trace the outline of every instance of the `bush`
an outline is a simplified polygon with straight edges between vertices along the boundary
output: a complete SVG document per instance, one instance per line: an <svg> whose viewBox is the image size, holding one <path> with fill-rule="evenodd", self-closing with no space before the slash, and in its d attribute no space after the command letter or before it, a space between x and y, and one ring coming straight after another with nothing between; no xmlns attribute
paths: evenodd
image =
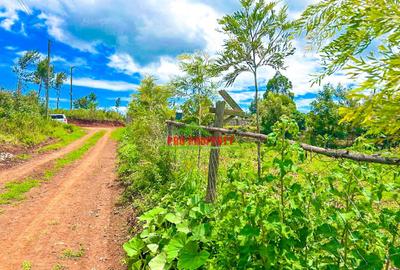
<svg viewBox="0 0 400 270"><path fill-rule="evenodd" d="M108 110L80 109L69 110L65 110L59 109L61 110L54 110L53 113L65 114L68 119L75 120L84 120L105 121L112 121L124 123L124 116L119 113L115 111Z"/></svg>
<svg viewBox="0 0 400 270"><path fill-rule="evenodd" d="M45 118L44 114L45 110L44 106L39 102L35 93L31 92L26 95L19 95L4 91L0 91L0 143L7 143L26 146L33 146L42 143L51 138L58 139L67 136L71 133L76 131L76 128L70 125L65 125L55 121Z"/></svg>
<svg viewBox="0 0 400 270"><path fill-rule="evenodd" d="M287 133L295 135L298 131L297 124L283 117L275 126L269 138L270 145L278 154L266 167L266 171L261 180L257 178L254 170L243 161L231 165L225 177L219 179L218 200L213 204L204 203L203 196L205 181L201 181L192 169L184 166L186 160L180 160L175 171L169 175L169 180L164 182L162 189L157 185L146 187L147 199L153 200L154 209L147 205L143 209L149 210L139 217L144 229L124 245L128 260L129 269L180 269L369 269L383 269L385 264L400 267L399 255L398 228L400 220L400 212L392 200L397 201L399 172L395 170L391 173L383 167L347 161L340 162L323 176L302 170L301 166L304 161L304 152L298 145L289 143L285 138Z"/></svg>

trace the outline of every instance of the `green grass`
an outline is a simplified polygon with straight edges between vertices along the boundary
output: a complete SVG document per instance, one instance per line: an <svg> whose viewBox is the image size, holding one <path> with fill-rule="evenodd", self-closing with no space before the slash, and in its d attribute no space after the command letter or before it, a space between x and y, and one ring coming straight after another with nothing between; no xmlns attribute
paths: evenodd
<svg viewBox="0 0 400 270"><path fill-rule="evenodd" d="M52 270L61 270L68 269L66 267L59 263L58 263L52 267Z"/></svg>
<svg viewBox="0 0 400 270"><path fill-rule="evenodd" d="M0 195L0 205L4 204L8 204L14 201L19 201L25 198L25 194L34 187L40 186L42 182L48 181L58 172L63 168L69 164L81 158L89 149L95 145L98 141L105 133L105 131L99 131L90 137L79 149L75 150L56 160L55 164L51 169L47 170L37 179L26 179L23 181L10 182L6 183L4 187L4 191Z"/></svg>
<svg viewBox="0 0 400 270"><path fill-rule="evenodd" d="M32 156L29 154L28 154L22 153L24 154L20 154L15 157L19 160L27 160L31 158Z"/></svg>
<svg viewBox="0 0 400 270"><path fill-rule="evenodd" d="M24 194L34 187L36 187L40 185L40 181L35 179L30 179L22 182L10 182L5 184L5 192L0 194L0 204L7 204L11 202L12 201L19 201L24 199Z"/></svg>
<svg viewBox="0 0 400 270"><path fill-rule="evenodd" d="M32 265L30 261L24 261L21 266L22 270L30 270L32 269Z"/></svg>
<svg viewBox="0 0 400 270"><path fill-rule="evenodd" d="M78 250L68 249L70 248L64 249L62 252L62 256L60 257L67 259L77 259L83 256L84 256L85 252L83 245L80 245L79 249Z"/></svg>
<svg viewBox="0 0 400 270"><path fill-rule="evenodd" d="M121 141L121 140L126 129L127 128L123 128L122 127L114 129L110 136L110 138L118 142Z"/></svg>
<svg viewBox="0 0 400 270"><path fill-rule="evenodd" d="M55 132L54 137L58 138L57 142L40 148L37 152L41 153L49 151L57 150L62 148L76 140L84 136L86 133L83 129L79 127L73 126L72 131L71 133L67 133L59 131L59 130Z"/></svg>
<svg viewBox="0 0 400 270"><path fill-rule="evenodd" d="M105 135L105 131L100 131L98 132L97 132L93 135L85 142L83 146L78 149L67 154L64 157L57 159L55 167L58 169L63 167L68 164L71 163L76 160L81 158L91 147L95 145L100 138Z"/></svg>

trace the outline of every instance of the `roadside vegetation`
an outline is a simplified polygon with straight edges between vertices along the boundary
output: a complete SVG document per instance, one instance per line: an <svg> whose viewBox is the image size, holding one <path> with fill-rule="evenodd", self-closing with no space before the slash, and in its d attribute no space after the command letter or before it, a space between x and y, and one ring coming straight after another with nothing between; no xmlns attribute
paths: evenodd
<svg viewBox="0 0 400 270"><path fill-rule="evenodd" d="M92 109L76 109L72 110L58 109L60 110L56 110L52 111L52 113L59 114L65 114L68 120L84 120L96 122L115 122L123 124L124 122L124 116L119 113L115 111L108 110Z"/></svg>
<svg viewBox="0 0 400 270"><path fill-rule="evenodd" d="M73 101L73 110L59 109L53 110L53 113L65 114L69 120L78 120L98 122L113 122L118 123L123 125L125 118L119 110L120 104L119 106L120 101L117 98L116 103L115 110L107 110L98 108L97 97L93 92L88 95Z"/></svg>
<svg viewBox="0 0 400 270"><path fill-rule="evenodd" d="M393 130L399 130L400 125L397 118L399 107L393 107L399 96L397 71L392 60L398 59L398 52L389 48L399 45L400 37L391 30L398 29L398 17L392 14L394 4L390 1L384 1L388 6L377 8L372 1L367 9L359 1L345 1L339 12L334 1L326 1L309 7L297 22L287 22L286 10L260 0L243 1L241 10L220 20L221 29L228 34L223 53L214 61L199 53L181 58L187 65L181 65L183 77L161 86L151 76L143 79L129 106L128 117L132 120L123 133L119 148L119 177L125 188L125 200L134 206L139 217L132 231L132 238L123 245L128 269L386 269L400 269L400 240L398 235L400 220L400 171L398 166L359 162L343 159L338 160L304 151L298 143L291 143L288 139L328 148L344 148L366 153L382 153L398 157L399 136ZM171 146L166 143L168 135L189 136L207 135L207 132L198 127L199 123L205 125L213 123L204 107L209 106L213 93L207 93L208 82L215 73L200 73L210 69L224 76L224 82L229 85L244 71L253 73L257 87L257 68L252 51L275 61L270 64L278 71L267 84L263 98L255 97L247 124L250 129L268 134L268 140L259 144L239 137L233 145L221 146L216 201L206 201L208 148L200 149L196 146ZM310 113L304 114L297 110L290 80L279 72L287 55L292 52L289 42L296 33L305 31L315 43L328 39L332 41L316 47L326 66L317 81L346 65L345 71L357 78L361 71L371 75L358 87L352 90L339 85L325 84L310 106ZM164 122L174 116L173 96L183 96L187 91L190 96L182 106L184 112L183 121L191 124L190 128L169 130ZM375 61L365 62L358 55L373 38L380 42L384 54L371 56ZM247 44L248 37L254 38L255 30L273 35L269 27L273 22L279 34L277 39L260 37ZM366 35L361 35L357 27L361 27ZM387 126L383 126L384 119L389 119ZM391 21L376 19L390 17Z"/></svg>
<svg viewBox="0 0 400 270"><path fill-rule="evenodd" d="M44 150L57 149L84 135L84 131L75 126L62 124L45 117L45 106L38 100L37 96L33 91L25 95L4 91L0 91L0 144L6 144L31 147L41 144L45 144L50 142L51 145L45 147Z"/></svg>
<svg viewBox="0 0 400 270"><path fill-rule="evenodd" d="M41 145L45 145L39 149L40 152L62 148L74 140L77 139L85 134L83 130L73 125L67 125L52 121L49 117L49 113L61 113L66 115L70 120L80 120L90 122L103 122L107 123L111 122L122 126L124 122L124 116L119 112L120 100L118 97L115 104L115 111L99 109L96 95L92 93L88 95L72 101L73 105L70 110L66 110L60 109L60 98L63 85L68 77L64 71L56 72L57 67L49 63L48 59L35 50L31 50L23 53L18 59L12 68L17 78L17 87L15 91L9 91L5 89L0 89L0 145L5 145L21 147L35 147ZM49 97L55 93L56 107L53 111L49 107Z"/></svg>

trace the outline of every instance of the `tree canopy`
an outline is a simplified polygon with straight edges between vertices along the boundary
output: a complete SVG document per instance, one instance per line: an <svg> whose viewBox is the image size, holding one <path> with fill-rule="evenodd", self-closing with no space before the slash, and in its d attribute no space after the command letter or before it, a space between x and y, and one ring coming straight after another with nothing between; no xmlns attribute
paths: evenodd
<svg viewBox="0 0 400 270"><path fill-rule="evenodd" d="M300 31L305 33L313 48L317 49L321 57L323 66L322 73L314 80L319 83L322 78L340 69L345 69L351 77L361 81L355 89L349 93L349 98L355 101L356 106L342 109L343 120L356 124L360 124L367 128L369 134L382 135L399 141L400 121L400 71L399 67L400 53L398 49L400 45L400 12L398 0L388 0L368 1L348 0L340 1L324 0L314 5L310 5L303 13L297 24ZM377 52L369 49L376 48Z"/></svg>
<svg viewBox="0 0 400 270"><path fill-rule="evenodd" d="M154 115L160 119L167 119L172 116L172 111L169 106L170 106L169 100L173 95L174 91L170 86L158 85L155 78L151 76L146 76L141 82L137 90L138 92L132 95L132 100L129 107L129 113L130 117L134 118L138 116L142 116L148 114Z"/></svg>
<svg viewBox="0 0 400 270"><path fill-rule="evenodd" d="M95 109L97 106L97 99L96 95L93 92L88 95L78 99L74 101L74 108L77 109Z"/></svg>
<svg viewBox="0 0 400 270"><path fill-rule="evenodd" d="M18 82L17 83L17 93L21 94L20 93L25 83L29 82L33 82L35 78L35 72L31 70L31 67L35 65L40 58L40 56L38 52L34 50L30 51L28 51L23 54L18 60L16 64L13 67L13 72L15 72L16 73Z"/></svg>
<svg viewBox="0 0 400 270"><path fill-rule="evenodd" d="M264 98L267 97L269 91L276 94L280 94L288 96L293 99L294 98L294 94L292 91L293 88L292 83L287 77L283 75L278 71L277 71L272 79L269 80L266 86L266 91L264 94Z"/></svg>

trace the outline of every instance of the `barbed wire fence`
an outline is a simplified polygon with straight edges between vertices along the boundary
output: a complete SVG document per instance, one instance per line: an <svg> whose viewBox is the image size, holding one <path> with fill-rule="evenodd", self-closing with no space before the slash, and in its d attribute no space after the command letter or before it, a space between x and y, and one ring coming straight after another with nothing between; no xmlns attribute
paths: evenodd
<svg viewBox="0 0 400 270"><path fill-rule="evenodd" d="M252 147L253 145L256 150L256 141L267 142L267 135L242 131L235 129L226 129L222 128L224 123L224 114L225 102L220 100L212 110L216 114L214 126L205 126L191 125L180 122L172 121L167 121L167 144L172 147L176 158L185 162L190 163L197 160L197 169L202 178L207 177L208 181L206 200L212 203L215 199L216 194L216 181L221 171L226 171L229 166L235 162L235 158L239 161L243 161L243 155L247 160L252 158L256 161ZM318 147L293 141L289 142L293 144L297 143L307 154L302 166L305 169L315 174L323 176L328 172L334 169L337 165L346 160L352 160L358 162L362 162L395 165L400 165L400 159L385 157L375 154L370 155L344 150L330 149ZM273 160L278 154L273 152L268 152L268 147L263 146L263 163ZM237 144L233 141L246 139L249 143L245 144L241 143ZM196 170L195 165L185 164L188 170ZM234 110L228 110L230 115L234 114ZM394 170L399 168L394 166ZM238 157L238 152L241 157Z"/></svg>

